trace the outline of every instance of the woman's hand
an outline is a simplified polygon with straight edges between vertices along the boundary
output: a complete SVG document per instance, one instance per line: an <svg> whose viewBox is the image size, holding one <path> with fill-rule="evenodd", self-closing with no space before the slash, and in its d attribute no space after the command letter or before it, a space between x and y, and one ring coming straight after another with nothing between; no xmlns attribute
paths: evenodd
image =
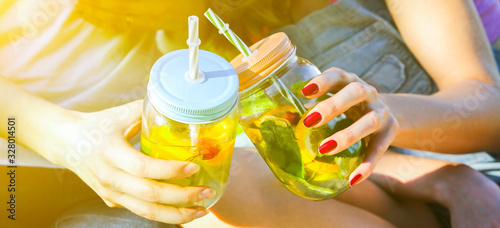
<svg viewBox="0 0 500 228"><path fill-rule="evenodd" d="M185 187L164 183L156 180L183 178L196 173L199 169L198 165L182 161L171 161L152 158L132 148L127 140L128 136L137 134L140 129L142 104L143 100L93 113L77 113L74 123L66 126L66 130L58 135L59 140L51 142L52 148L59 148L56 156L49 158L54 163L63 165L74 172L100 196L108 206L115 207L122 206L143 217L167 223L179 224L188 222L196 218L206 215L208 211L202 207L193 207L179 208L168 205L191 204L214 196L214 191L207 187Z"/></svg>
<svg viewBox="0 0 500 228"><path fill-rule="evenodd" d="M359 105L369 110L349 127L334 134L323 141L319 148L319 153L331 155L341 152L366 136L371 135L366 152L365 160L357 169L353 171L349 178L351 186L356 184L365 179L370 175L378 161L394 139L399 128L398 122L386 105L379 97L376 89L362 80L356 75L352 73L348 73L338 68L330 68L310 81L301 92L308 98L317 98L330 92L335 92L333 96L319 103L310 111L303 124L307 127L320 127L335 117L347 111L354 106Z"/></svg>

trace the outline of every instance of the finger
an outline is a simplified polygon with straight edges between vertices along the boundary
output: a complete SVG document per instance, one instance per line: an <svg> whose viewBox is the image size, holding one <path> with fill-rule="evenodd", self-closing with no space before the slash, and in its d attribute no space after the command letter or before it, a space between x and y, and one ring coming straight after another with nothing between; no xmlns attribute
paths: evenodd
<svg viewBox="0 0 500 228"><path fill-rule="evenodd" d="M303 95L309 98L316 98L326 94L326 93L339 90L346 85L357 80L357 76L354 74L346 72L338 68L330 68L319 75L313 78L301 91Z"/></svg>
<svg viewBox="0 0 500 228"><path fill-rule="evenodd" d="M178 208L164 205L156 203L148 202L129 195L123 194L115 198L116 202L138 215L144 217L148 219L171 224L183 224L208 214L208 210L202 207L192 207Z"/></svg>
<svg viewBox="0 0 500 228"><path fill-rule="evenodd" d="M114 172L110 172L107 174L96 174L96 176L99 180L99 182L103 187L124 193L146 201L165 204L174 204L181 205L192 204L209 198L215 196L215 191L207 187L184 187L172 184L169 184L153 180L135 177L120 170L115 170Z"/></svg>
<svg viewBox="0 0 500 228"><path fill-rule="evenodd" d="M79 176L84 183L88 186L97 194L98 194L108 207L114 208L117 207L123 207L105 198L105 195L103 194L102 193L104 189L99 183L97 180L97 178L87 178L87 176L80 176L79 174Z"/></svg>
<svg viewBox="0 0 500 228"><path fill-rule="evenodd" d="M154 179L176 179L186 177L196 173L200 169L198 165L184 161L166 160L149 157L141 152L136 150L129 144L122 139L117 139L117 142L112 145L115 145L115 149L105 153L106 158L117 167L129 173L138 177Z"/></svg>
<svg viewBox="0 0 500 228"><path fill-rule="evenodd" d="M367 136L380 129L384 116L388 112L386 108L382 110L378 109L378 110L371 111L363 116L357 121L350 126L342 130L323 140L319 148L319 153L323 154L332 155L340 152L346 149L350 146L354 144L358 141Z"/></svg>
<svg viewBox="0 0 500 228"><path fill-rule="evenodd" d="M349 182L351 186L353 186L368 178L374 169L376 165L390 145L395 137L396 128L399 126L395 123L391 125L392 127L373 135L367 148L364 162L359 165L351 174L349 178Z"/></svg>
<svg viewBox="0 0 500 228"><path fill-rule="evenodd" d="M368 97L376 96L377 93L374 87L362 82L354 82L349 84L343 88L337 93L331 97L319 103L309 112L308 116L304 120L304 125L307 127L317 127L321 126L337 116L343 113L353 106L365 101L372 100Z"/></svg>

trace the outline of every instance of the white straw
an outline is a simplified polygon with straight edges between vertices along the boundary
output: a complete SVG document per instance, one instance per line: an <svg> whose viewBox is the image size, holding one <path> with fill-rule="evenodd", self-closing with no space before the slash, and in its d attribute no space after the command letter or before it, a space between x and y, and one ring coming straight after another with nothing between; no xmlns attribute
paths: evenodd
<svg viewBox="0 0 500 228"><path fill-rule="evenodd" d="M198 138L199 132L199 125L197 124L189 124L189 132L191 144L192 147L196 146Z"/></svg>
<svg viewBox="0 0 500 228"><path fill-rule="evenodd" d="M189 37L187 43L189 46L189 73L190 77L193 81L197 81L200 77L199 72L199 57L198 57L200 41L199 38L199 20L197 16L191 16L188 18L189 32Z"/></svg>

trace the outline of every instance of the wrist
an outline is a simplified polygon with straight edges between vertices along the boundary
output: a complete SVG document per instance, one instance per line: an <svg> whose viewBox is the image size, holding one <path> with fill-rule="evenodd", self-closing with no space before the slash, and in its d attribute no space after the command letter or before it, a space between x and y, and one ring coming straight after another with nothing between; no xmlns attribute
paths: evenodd
<svg viewBox="0 0 500 228"><path fill-rule="evenodd" d="M396 95L394 94L379 94L379 97L382 102L387 105L388 108L391 113L396 119L399 127L396 133L395 142L402 135L404 136L406 131L407 132L409 128L408 125L408 121L406 121L405 115L401 113L401 109L397 108L402 106L400 105L402 104L398 104L397 99L394 99Z"/></svg>
<svg viewBox="0 0 500 228"><path fill-rule="evenodd" d="M69 145L76 143L71 138L78 133L78 125L81 121L85 113L83 113L59 107L56 107L50 114L45 116L42 124L38 125L38 131L44 136L37 140L31 140L29 147L41 155L54 164L65 166L66 155L68 151Z"/></svg>

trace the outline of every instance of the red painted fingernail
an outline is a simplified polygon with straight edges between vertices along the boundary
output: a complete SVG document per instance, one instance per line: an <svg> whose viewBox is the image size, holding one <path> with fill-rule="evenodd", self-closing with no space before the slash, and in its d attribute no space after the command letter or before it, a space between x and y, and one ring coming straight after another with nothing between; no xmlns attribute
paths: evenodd
<svg viewBox="0 0 500 228"><path fill-rule="evenodd" d="M303 122L304 126L308 127L308 128L315 125L321 121L322 117L320 113L316 112L314 112L305 118Z"/></svg>
<svg viewBox="0 0 500 228"><path fill-rule="evenodd" d="M314 84L311 84L303 88L301 91L304 96L309 96L313 95L319 91L319 88L317 84L313 83Z"/></svg>
<svg viewBox="0 0 500 228"><path fill-rule="evenodd" d="M337 143L335 140L332 140L328 141L319 147L319 151L321 154L325 154L329 152L330 152L336 148L338 144Z"/></svg>
<svg viewBox="0 0 500 228"><path fill-rule="evenodd" d="M357 184L357 182L361 179L362 175L360 174L358 174L351 180L350 185L353 186L356 184Z"/></svg>

